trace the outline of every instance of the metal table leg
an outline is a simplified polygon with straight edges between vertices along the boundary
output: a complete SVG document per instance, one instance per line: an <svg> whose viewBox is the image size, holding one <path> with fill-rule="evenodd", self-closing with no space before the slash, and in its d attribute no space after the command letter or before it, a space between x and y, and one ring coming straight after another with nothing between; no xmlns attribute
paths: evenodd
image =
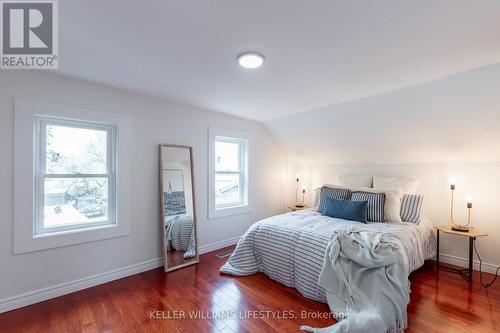
<svg viewBox="0 0 500 333"><path fill-rule="evenodd" d="M436 263L438 270L439 268L439 259L440 243L440 232L438 228L437 233L437 242L436 259Z"/></svg>
<svg viewBox="0 0 500 333"><path fill-rule="evenodd" d="M436 261L436 265L438 269L444 269L458 273L462 275L464 279L470 282L472 282L473 269L473 255L474 243L476 239L476 237L469 237L469 266L468 268L458 269L446 266L441 266L439 260L440 235L440 231L438 229L437 231L437 244Z"/></svg>
<svg viewBox="0 0 500 333"><path fill-rule="evenodd" d="M469 281L472 281L473 269L473 251L474 243L476 239L475 237L469 237L469 271L468 273Z"/></svg>

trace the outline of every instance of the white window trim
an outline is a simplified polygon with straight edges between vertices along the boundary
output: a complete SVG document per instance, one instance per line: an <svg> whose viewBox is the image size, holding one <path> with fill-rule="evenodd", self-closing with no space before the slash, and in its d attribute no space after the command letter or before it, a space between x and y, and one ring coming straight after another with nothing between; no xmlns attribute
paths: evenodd
<svg viewBox="0 0 500 333"><path fill-rule="evenodd" d="M130 153L129 149L130 123L128 116L61 105L37 102L19 98L15 98L14 105L15 112L14 143L14 161L15 165L14 180L13 254L18 254L71 245L111 238L130 235ZM35 235L36 211L36 168L35 164L36 124L36 117L46 117L112 125L116 128L116 140L115 203L115 223L81 229L76 229L51 233Z"/></svg>
<svg viewBox="0 0 500 333"><path fill-rule="evenodd" d="M56 233L96 227L116 224L116 139L117 133L115 125L96 123L92 123L85 121L78 121L58 118L37 116L35 119L35 127L36 133L35 142L35 146L38 152L35 158L35 220L34 237L45 236L51 233ZM93 177L106 178L108 182L108 220L101 222L80 223L75 225L69 225L58 227L45 228L43 224L44 204L44 188L46 179L63 178L95 178ZM106 145L106 168L109 173L103 174L55 174L51 175L46 173L46 129L47 125L56 125L68 127L92 129L96 130L105 131L107 136Z"/></svg>
<svg viewBox="0 0 500 333"><path fill-rule="evenodd" d="M251 133L228 129L213 127L209 127L208 134L208 203L208 218L210 219L240 214L248 213L252 211L253 197L253 177L253 136ZM227 208L220 209L216 209L215 204L215 141L216 137L222 137L240 139L246 140L246 161L242 161L246 172L245 182L243 184L247 191L245 203L239 206L231 206Z"/></svg>

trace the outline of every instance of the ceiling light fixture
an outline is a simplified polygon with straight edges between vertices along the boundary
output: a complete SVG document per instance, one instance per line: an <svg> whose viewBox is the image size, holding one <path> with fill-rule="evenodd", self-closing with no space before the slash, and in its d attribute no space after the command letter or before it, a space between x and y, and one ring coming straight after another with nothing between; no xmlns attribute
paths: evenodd
<svg viewBox="0 0 500 333"><path fill-rule="evenodd" d="M254 52L244 52L237 57L237 61L240 66L247 69L255 69L261 67L265 59L261 54Z"/></svg>

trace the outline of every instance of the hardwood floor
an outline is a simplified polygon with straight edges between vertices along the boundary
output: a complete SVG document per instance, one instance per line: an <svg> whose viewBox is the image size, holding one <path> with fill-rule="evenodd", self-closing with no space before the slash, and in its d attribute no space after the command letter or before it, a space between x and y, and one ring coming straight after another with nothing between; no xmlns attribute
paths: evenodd
<svg viewBox="0 0 500 333"><path fill-rule="evenodd" d="M297 332L300 324L323 327L335 323L329 314L328 306L305 298L293 289L274 282L262 274L238 278L219 274L218 269L228 258L218 259L213 252L201 256L200 264L166 274L160 268L12 311L0 315L0 332L243 332ZM411 303L408 308L409 327L407 332L500 332L500 281L487 292L479 286L477 272L472 286L455 273L443 270L437 272L433 262L428 262L421 269L411 275L412 288ZM199 315L207 315L206 311L213 311L215 318L189 318L189 311L202 311ZM239 313L259 318L231 318L231 313ZM227 314L227 318L216 318L220 314ZM267 316L264 312L253 312L249 311L270 311ZM302 313L310 317L300 318ZM328 318L316 318L321 314Z"/></svg>
<svg viewBox="0 0 500 333"><path fill-rule="evenodd" d="M194 261L197 259L195 258L189 258L185 259L184 256L185 251L167 251L166 256L167 254L167 264L169 268L175 267L180 265L190 263L188 262Z"/></svg>

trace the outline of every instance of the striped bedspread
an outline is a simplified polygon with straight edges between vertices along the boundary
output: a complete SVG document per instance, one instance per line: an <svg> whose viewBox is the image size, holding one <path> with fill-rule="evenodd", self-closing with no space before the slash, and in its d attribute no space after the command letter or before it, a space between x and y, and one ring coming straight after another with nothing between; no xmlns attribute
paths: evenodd
<svg viewBox="0 0 500 333"><path fill-rule="evenodd" d="M352 226L359 227L361 223L357 222L331 218L312 210L305 210L274 216L255 223L240 239L234 252L220 270L223 273L234 275L249 275L262 272L271 278L289 287L294 287L305 297L327 303L325 290L318 285L318 280L324 261L326 248L336 231L349 230ZM422 266L425 260L433 257L436 251L434 230L431 223L425 219L418 225L411 223L369 223L363 227L367 230L392 234L400 240L408 258L409 272L413 271Z"/></svg>
<svg viewBox="0 0 500 333"><path fill-rule="evenodd" d="M185 251L184 258L190 258L195 256L195 231L192 217L190 216L181 218L178 216L168 221L166 226L167 230L167 243L172 248L177 251Z"/></svg>

